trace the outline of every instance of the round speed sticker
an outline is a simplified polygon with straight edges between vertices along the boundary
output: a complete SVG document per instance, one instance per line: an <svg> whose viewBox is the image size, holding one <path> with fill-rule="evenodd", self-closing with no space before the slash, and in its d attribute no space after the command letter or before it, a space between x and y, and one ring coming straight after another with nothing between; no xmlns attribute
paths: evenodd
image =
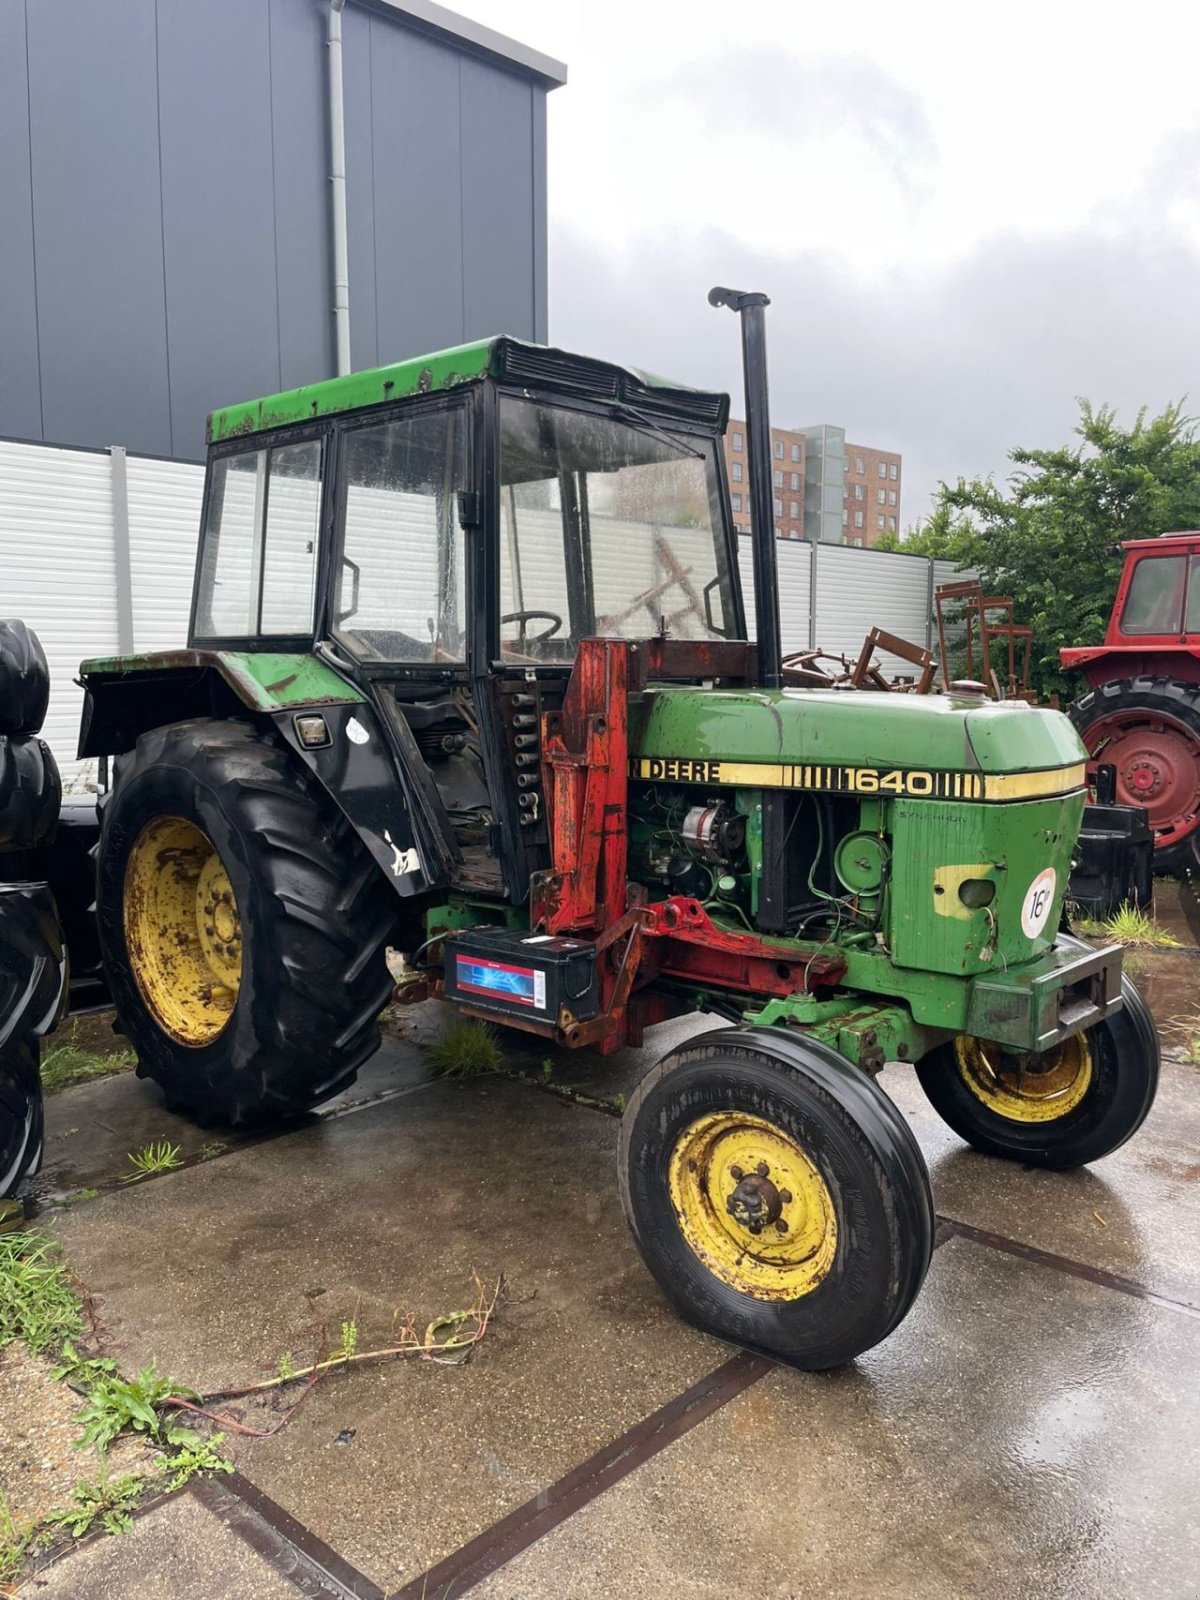
<svg viewBox="0 0 1200 1600"><path fill-rule="evenodd" d="M1049 917L1055 893L1057 879L1055 869L1047 868L1035 877L1027 892L1023 903L1021 920L1024 934L1032 940L1042 933Z"/></svg>

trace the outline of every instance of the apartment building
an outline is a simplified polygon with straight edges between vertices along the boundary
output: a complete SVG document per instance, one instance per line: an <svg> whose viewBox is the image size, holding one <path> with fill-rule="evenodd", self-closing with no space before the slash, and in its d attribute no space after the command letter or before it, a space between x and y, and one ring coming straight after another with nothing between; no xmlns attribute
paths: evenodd
<svg viewBox="0 0 1200 1600"><path fill-rule="evenodd" d="M784 539L871 546L885 533L899 532L902 458L898 453L847 443L843 427L821 423L798 429L772 428L772 477L776 536ZM740 533L750 532L750 509L746 423L735 419L728 424L724 444L734 524Z"/></svg>
<svg viewBox="0 0 1200 1600"><path fill-rule="evenodd" d="M844 496L842 511L843 542L867 546L874 545L883 534L896 535L900 529L900 501L902 482L902 457L897 453L847 443L845 447Z"/></svg>
<svg viewBox="0 0 1200 1600"><path fill-rule="evenodd" d="M805 435L799 431L772 428L772 476L776 535L785 539L804 539L805 535ZM748 533L750 526L750 506L746 427L744 421L730 420L725 437L725 454L734 523L740 533Z"/></svg>

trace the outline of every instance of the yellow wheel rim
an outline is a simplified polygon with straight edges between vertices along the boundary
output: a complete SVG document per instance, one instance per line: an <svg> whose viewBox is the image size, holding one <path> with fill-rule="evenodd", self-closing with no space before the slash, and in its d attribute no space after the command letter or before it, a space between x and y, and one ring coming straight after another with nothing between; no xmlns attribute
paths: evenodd
<svg viewBox="0 0 1200 1600"><path fill-rule="evenodd" d="M125 938L131 968L143 999L159 1026L176 1041L193 1048L208 1045L226 1028L236 1004L242 972L242 941L239 911L228 875L215 846L199 827L180 817L159 817L144 826L133 845L125 870L123 915Z"/></svg>
<svg viewBox="0 0 1200 1600"><path fill-rule="evenodd" d="M1093 1059L1086 1035L1074 1035L1051 1050L1035 1055L1008 1054L1000 1046L967 1036L956 1038L954 1049L959 1074L974 1096L993 1112L1013 1122L1038 1123L1058 1120L1074 1110L1085 1097L1093 1079Z"/></svg>
<svg viewBox="0 0 1200 1600"><path fill-rule="evenodd" d="M831 1269L837 1246L837 1220L832 1195L815 1165L798 1143L765 1119L734 1111L708 1114L691 1124L678 1138L669 1162L669 1194L685 1241L707 1269L725 1284L761 1300L795 1301L815 1289Z"/></svg>

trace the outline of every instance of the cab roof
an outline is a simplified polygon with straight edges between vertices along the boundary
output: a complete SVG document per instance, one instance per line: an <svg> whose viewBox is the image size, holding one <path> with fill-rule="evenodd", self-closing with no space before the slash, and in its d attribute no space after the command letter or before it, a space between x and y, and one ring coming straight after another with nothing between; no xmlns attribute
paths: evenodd
<svg viewBox="0 0 1200 1600"><path fill-rule="evenodd" d="M1150 549L1161 550L1164 546L1182 548L1184 544L1193 543L1200 538L1200 530L1185 531L1166 532L1158 536L1141 539L1123 541L1121 547L1125 550L1145 550Z"/></svg>
<svg viewBox="0 0 1200 1600"><path fill-rule="evenodd" d="M729 395L693 389L648 373L504 336L495 336L423 356L314 383L257 400L215 410L208 416L208 442L218 443L322 417L353 411L414 395L448 390L491 377L611 403L625 402L635 407L724 430L729 416Z"/></svg>

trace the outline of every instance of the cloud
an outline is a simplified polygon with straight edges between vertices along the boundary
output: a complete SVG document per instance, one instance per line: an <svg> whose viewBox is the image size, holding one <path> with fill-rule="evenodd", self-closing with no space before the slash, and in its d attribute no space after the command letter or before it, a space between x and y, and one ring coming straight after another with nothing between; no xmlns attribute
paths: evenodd
<svg viewBox="0 0 1200 1600"><path fill-rule="evenodd" d="M904 520L911 523L925 513L938 480L1006 471L1006 452L1015 445L1050 446L1069 441L1077 415L1076 396L1116 405L1127 420L1144 404L1154 411L1186 395L1200 367L1200 324L1194 292L1200 257L1190 229L1145 206L1140 192L1084 225L1051 234L999 233L935 272L898 268L862 282L827 252L769 252L720 227L627 239L619 258L564 224L553 229L551 259L551 337L568 347L650 368L697 385L729 389L741 411L739 333L731 316L709 309L704 298L713 282L764 290L773 297L768 319L773 419L791 427L822 421L844 425L851 441L900 450L905 457ZM1160 200L1164 165L1155 168Z"/></svg>
<svg viewBox="0 0 1200 1600"><path fill-rule="evenodd" d="M936 162L938 148L921 100L874 61L863 55L798 53L761 44L731 49L683 63L656 84L656 97L687 114L727 119L730 137L752 134L770 143L773 162L809 149L819 161L820 149L847 138L874 158L910 197L925 188L924 180ZM792 181L795 194L802 195L802 185Z"/></svg>

